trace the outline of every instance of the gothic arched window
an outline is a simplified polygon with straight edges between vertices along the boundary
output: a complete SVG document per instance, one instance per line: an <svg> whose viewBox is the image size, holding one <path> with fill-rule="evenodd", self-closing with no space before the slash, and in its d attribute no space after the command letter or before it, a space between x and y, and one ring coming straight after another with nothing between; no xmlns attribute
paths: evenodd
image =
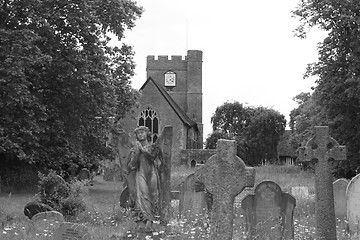
<svg viewBox="0 0 360 240"><path fill-rule="evenodd" d="M159 121L157 113L152 109L149 107L146 108L146 109L141 112L139 117L138 124L140 126L145 126L149 128L149 129L152 134L152 142L154 142L158 139L159 129Z"/></svg>

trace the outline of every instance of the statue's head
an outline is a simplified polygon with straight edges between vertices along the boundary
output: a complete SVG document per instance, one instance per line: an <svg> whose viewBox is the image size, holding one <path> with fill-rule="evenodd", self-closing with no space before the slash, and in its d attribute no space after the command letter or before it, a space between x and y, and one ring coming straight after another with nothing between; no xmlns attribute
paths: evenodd
<svg viewBox="0 0 360 240"><path fill-rule="evenodd" d="M137 127L134 131L137 139L138 140L145 140L145 139L149 141L151 140L151 133L148 127L142 126Z"/></svg>

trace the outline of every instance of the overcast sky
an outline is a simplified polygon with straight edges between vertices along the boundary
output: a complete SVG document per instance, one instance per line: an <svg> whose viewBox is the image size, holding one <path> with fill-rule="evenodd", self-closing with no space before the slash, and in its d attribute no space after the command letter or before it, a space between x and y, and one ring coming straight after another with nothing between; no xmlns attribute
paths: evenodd
<svg viewBox="0 0 360 240"><path fill-rule="evenodd" d="M203 50L203 111L204 139L212 132L210 119L216 108L227 101L236 101L254 107L262 106L275 109L285 116L288 123L290 111L298 105L291 98L302 92L310 92L315 79L303 79L307 64L317 60L317 44L326 36L323 32L311 30L307 39L303 40L295 37L293 31L299 24L298 19L292 18L290 12L294 9L300 0L260 0L256 1L230 0L215 1L211 0L137 0L138 5L143 6L145 10L141 18L137 20L135 28L125 33L126 37L123 41L132 46L135 52L136 74L132 80L132 86L138 90L146 80L146 55L186 55L188 50Z"/></svg>

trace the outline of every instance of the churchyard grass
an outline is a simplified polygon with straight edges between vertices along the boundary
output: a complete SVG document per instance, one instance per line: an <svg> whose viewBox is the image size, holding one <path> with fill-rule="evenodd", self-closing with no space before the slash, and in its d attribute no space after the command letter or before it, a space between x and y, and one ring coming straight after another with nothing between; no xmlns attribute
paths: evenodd
<svg viewBox="0 0 360 240"><path fill-rule="evenodd" d="M122 235L128 236L128 239L136 239L128 230L135 227L129 212L123 211L119 206L118 200L122 187L121 183L98 181L93 187L89 187L89 192L85 195L85 199L87 206L87 210L79 215L76 219L69 219L86 225L93 240L119 239L118 237ZM279 166L270 165L266 166L256 167L256 185L264 180L270 180L279 184L283 191L290 191L291 187L296 186L308 186L310 198L305 198L297 199L296 206L294 213L294 223L295 239L300 240L315 239L315 224L314 177L313 173L309 171L305 172L294 166ZM10 195L4 193L0 195L0 224L1 228L0 235L0 239L6 239L13 240L22 239L33 240L52 239L51 233L36 234L30 229L31 223L23 213L23 209L26 203L32 200L33 194L14 194ZM200 218L190 222L173 218L165 233L162 232L153 234L149 239L207 239L208 235L208 222ZM235 204L234 239L245 239L245 221L242 210L239 205L240 200L236 200ZM186 178L185 177L196 170L184 167L172 167L172 190L179 190L179 184ZM337 220L337 235L338 240L345 240L350 239L346 231L346 222L342 220ZM176 216L177 201L172 201L172 209Z"/></svg>

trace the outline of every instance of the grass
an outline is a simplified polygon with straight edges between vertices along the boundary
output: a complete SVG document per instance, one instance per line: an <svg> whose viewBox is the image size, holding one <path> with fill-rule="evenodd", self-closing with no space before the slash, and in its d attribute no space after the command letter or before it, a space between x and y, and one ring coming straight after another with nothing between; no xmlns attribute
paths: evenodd
<svg viewBox="0 0 360 240"><path fill-rule="evenodd" d="M122 183L110 182L105 182L99 177L93 186L87 188L84 197L87 207L86 211L82 213L76 218L69 220L86 225L93 240L138 239L208 239L209 235L209 224L208 219L201 216L192 220L180 219L176 217L177 213L178 201L172 201L172 207L173 215L172 219L168 225L159 229L152 234L149 235L135 231L136 226L129 212L123 210L119 205L119 198L122 187ZM31 222L23 213L23 208L26 203L32 200L33 194L4 194L0 195L0 240L4 239L15 240L21 239L32 240L37 240L52 239L52 231L37 232L33 230ZM292 186L308 186L310 195L314 195L314 176L312 172L303 172L298 167L292 166L271 166L256 167L256 185L264 180L274 181L280 185L283 191L289 191ZM314 198L309 198L305 199L297 199L297 205L294 211L294 228L296 240L310 240L315 239L315 205ZM234 235L233 239L246 239L245 221L244 216L239 204L235 204ZM184 179L195 170L184 167L174 167L172 171L171 185L173 190L179 190L179 186ZM337 226L338 240L345 240L350 239L346 230L346 222L343 220L337 220Z"/></svg>

